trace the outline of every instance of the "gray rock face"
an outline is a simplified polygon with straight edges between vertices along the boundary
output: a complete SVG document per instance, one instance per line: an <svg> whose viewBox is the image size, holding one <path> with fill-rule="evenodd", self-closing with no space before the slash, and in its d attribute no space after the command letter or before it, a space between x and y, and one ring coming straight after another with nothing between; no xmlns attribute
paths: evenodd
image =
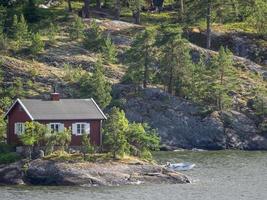
<svg viewBox="0 0 267 200"><path fill-rule="evenodd" d="M175 148L183 148L224 149L228 148L245 149L267 149L267 141L265 137L257 134L257 128L253 120L249 119L246 115L235 111L227 112L215 112L207 116L203 116L199 107L183 99L175 97L155 88L149 88L142 90L139 95L130 96L129 94L134 93L131 90L131 86L122 85L118 85L115 89L118 98L125 98L126 100L123 106L127 116L130 121L143 122L149 123L152 127L157 128L164 145Z"/></svg>
<svg viewBox="0 0 267 200"><path fill-rule="evenodd" d="M23 172L22 168L24 164L23 160L18 162L16 162L9 165L0 165L0 184L4 184L19 185L24 184L23 176Z"/></svg>
<svg viewBox="0 0 267 200"><path fill-rule="evenodd" d="M216 32L212 31L212 36L211 49L218 51L221 45L222 46L227 46L236 56L248 59L261 65L266 65L267 53L267 46L263 44L265 42L267 38L263 36L259 36L251 34L246 34L238 32L230 32L226 33L220 32ZM206 36L205 32L197 31L191 31L187 32L187 38L193 43L199 45L197 46L205 47Z"/></svg>
<svg viewBox="0 0 267 200"><path fill-rule="evenodd" d="M38 159L31 162L28 169L26 178L31 184L40 185L68 185L91 186L102 186L125 185L129 184L152 183L188 183L189 181L187 177L179 173L174 173L166 170L158 165L146 164L125 164L116 162L98 163L71 163L50 161Z"/></svg>

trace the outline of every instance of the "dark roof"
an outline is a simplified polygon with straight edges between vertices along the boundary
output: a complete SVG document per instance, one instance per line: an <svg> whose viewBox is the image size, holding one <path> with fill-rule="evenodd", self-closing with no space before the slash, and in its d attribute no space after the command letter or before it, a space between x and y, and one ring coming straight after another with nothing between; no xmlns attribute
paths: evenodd
<svg viewBox="0 0 267 200"><path fill-rule="evenodd" d="M106 119L106 117L98 106L93 99L61 99L58 101L45 100L29 99L25 99L19 100L18 98L17 102L19 102L27 113L31 118L33 120L67 120L90 119ZM13 108L11 106L10 110ZM5 114L7 115L9 111Z"/></svg>

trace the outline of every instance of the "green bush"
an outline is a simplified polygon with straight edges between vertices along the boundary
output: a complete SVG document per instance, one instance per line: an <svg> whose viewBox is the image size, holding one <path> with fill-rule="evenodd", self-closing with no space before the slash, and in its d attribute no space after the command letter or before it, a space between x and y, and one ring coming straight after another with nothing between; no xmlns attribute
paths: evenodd
<svg viewBox="0 0 267 200"><path fill-rule="evenodd" d="M14 151L15 151L15 147L7 144L5 143L0 143L0 154L8 153Z"/></svg>
<svg viewBox="0 0 267 200"><path fill-rule="evenodd" d="M102 50L104 57L105 60L109 63L109 62L112 63L116 63L117 61L117 51L116 47L112 41L109 35L104 39L103 43Z"/></svg>
<svg viewBox="0 0 267 200"><path fill-rule="evenodd" d="M7 38L6 34L4 34L1 25L0 27L0 51L2 51L7 50L8 46L8 38Z"/></svg>
<svg viewBox="0 0 267 200"><path fill-rule="evenodd" d="M7 153L0 153L0 164L6 164L14 162L19 160L20 159L20 155L19 157L15 152L11 152Z"/></svg>
<svg viewBox="0 0 267 200"><path fill-rule="evenodd" d="M97 52L101 51L101 48L103 44L104 38L103 39L103 34L101 28L97 24L95 21L92 21L90 25L90 26L89 30L85 32L84 42L84 46L88 49Z"/></svg>
<svg viewBox="0 0 267 200"><path fill-rule="evenodd" d="M74 18L74 20L69 29L69 35L71 39L75 40L83 38L84 34L85 25L84 24L82 20L79 16L75 15Z"/></svg>
<svg viewBox="0 0 267 200"><path fill-rule="evenodd" d="M44 42L43 42L39 33L35 33L37 34L33 34L32 39L32 43L30 49L31 53L36 54L42 52L44 49Z"/></svg>
<svg viewBox="0 0 267 200"><path fill-rule="evenodd" d="M49 40L50 45L51 44L55 44L56 40L56 36L58 31L59 31L59 27L56 25L52 23L50 23L49 27L46 34Z"/></svg>
<svg viewBox="0 0 267 200"><path fill-rule="evenodd" d="M28 25L27 24L23 15L20 16L19 21L18 18L15 14L13 17L13 23L11 27L11 31L12 37L14 40L16 44L16 47L19 49L25 46L29 37Z"/></svg>

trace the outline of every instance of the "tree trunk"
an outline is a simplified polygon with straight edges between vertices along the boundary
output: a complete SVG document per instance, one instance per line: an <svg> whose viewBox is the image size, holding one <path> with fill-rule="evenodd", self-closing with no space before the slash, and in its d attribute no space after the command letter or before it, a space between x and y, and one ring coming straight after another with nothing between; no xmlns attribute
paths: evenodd
<svg viewBox="0 0 267 200"><path fill-rule="evenodd" d="M168 88L168 92L171 94L173 94L173 67L171 67L169 81Z"/></svg>
<svg viewBox="0 0 267 200"><path fill-rule="evenodd" d="M224 84L224 83L223 79L224 81L224 67L222 66L220 77L220 84L222 88ZM222 110L223 108L223 104L222 101L223 103L222 98L222 89L220 89L219 98L219 109Z"/></svg>
<svg viewBox="0 0 267 200"><path fill-rule="evenodd" d="M148 49L146 46L146 54L143 56L145 56L144 65L144 75L143 84L143 88L147 88L148 73Z"/></svg>
<svg viewBox="0 0 267 200"><path fill-rule="evenodd" d="M97 9L101 9L101 0L96 0L96 7Z"/></svg>
<svg viewBox="0 0 267 200"><path fill-rule="evenodd" d="M89 18L90 16L89 8L90 4L90 0L84 0L84 16L85 18Z"/></svg>
<svg viewBox="0 0 267 200"><path fill-rule="evenodd" d="M183 21L184 13L184 1L182 0L180 0L180 17L181 21Z"/></svg>
<svg viewBox="0 0 267 200"><path fill-rule="evenodd" d="M71 0L68 0L68 11L71 12L72 12L72 9Z"/></svg>
<svg viewBox="0 0 267 200"><path fill-rule="evenodd" d="M120 20L120 8L121 10L120 5L120 0L116 0L115 11L115 18L116 20Z"/></svg>
<svg viewBox="0 0 267 200"><path fill-rule="evenodd" d="M207 22L207 26L206 35L207 35L206 48L209 49L211 48L211 2L210 0L208 1L207 10L207 14L206 18Z"/></svg>
<svg viewBox="0 0 267 200"><path fill-rule="evenodd" d="M232 0L232 6L234 10L236 20L240 20L239 17L238 3L238 2L235 1L237 0Z"/></svg>
<svg viewBox="0 0 267 200"><path fill-rule="evenodd" d="M135 25L136 24L140 24L140 10L136 10L138 11L133 11L133 16Z"/></svg>

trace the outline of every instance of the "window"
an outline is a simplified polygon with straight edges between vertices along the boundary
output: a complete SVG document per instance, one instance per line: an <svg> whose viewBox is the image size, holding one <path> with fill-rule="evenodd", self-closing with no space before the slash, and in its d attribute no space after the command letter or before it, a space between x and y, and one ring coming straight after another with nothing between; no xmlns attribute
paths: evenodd
<svg viewBox="0 0 267 200"><path fill-rule="evenodd" d="M88 134L89 134L90 130L90 124L88 123L76 123L72 125L73 129L72 127L73 131L72 130L73 134L77 135L81 135L85 133Z"/></svg>
<svg viewBox="0 0 267 200"><path fill-rule="evenodd" d="M19 135L23 134L24 130L24 123L15 123L15 134Z"/></svg>
<svg viewBox="0 0 267 200"><path fill-rule="evenodd" d="M64 127L65 126L62 124L58 123L50 123L49 125L51 126L49 127L51 131L51 133L57 133L61 131L62 131L62 127L61 129L62 125L63 125L63 129Z"/></svg>

